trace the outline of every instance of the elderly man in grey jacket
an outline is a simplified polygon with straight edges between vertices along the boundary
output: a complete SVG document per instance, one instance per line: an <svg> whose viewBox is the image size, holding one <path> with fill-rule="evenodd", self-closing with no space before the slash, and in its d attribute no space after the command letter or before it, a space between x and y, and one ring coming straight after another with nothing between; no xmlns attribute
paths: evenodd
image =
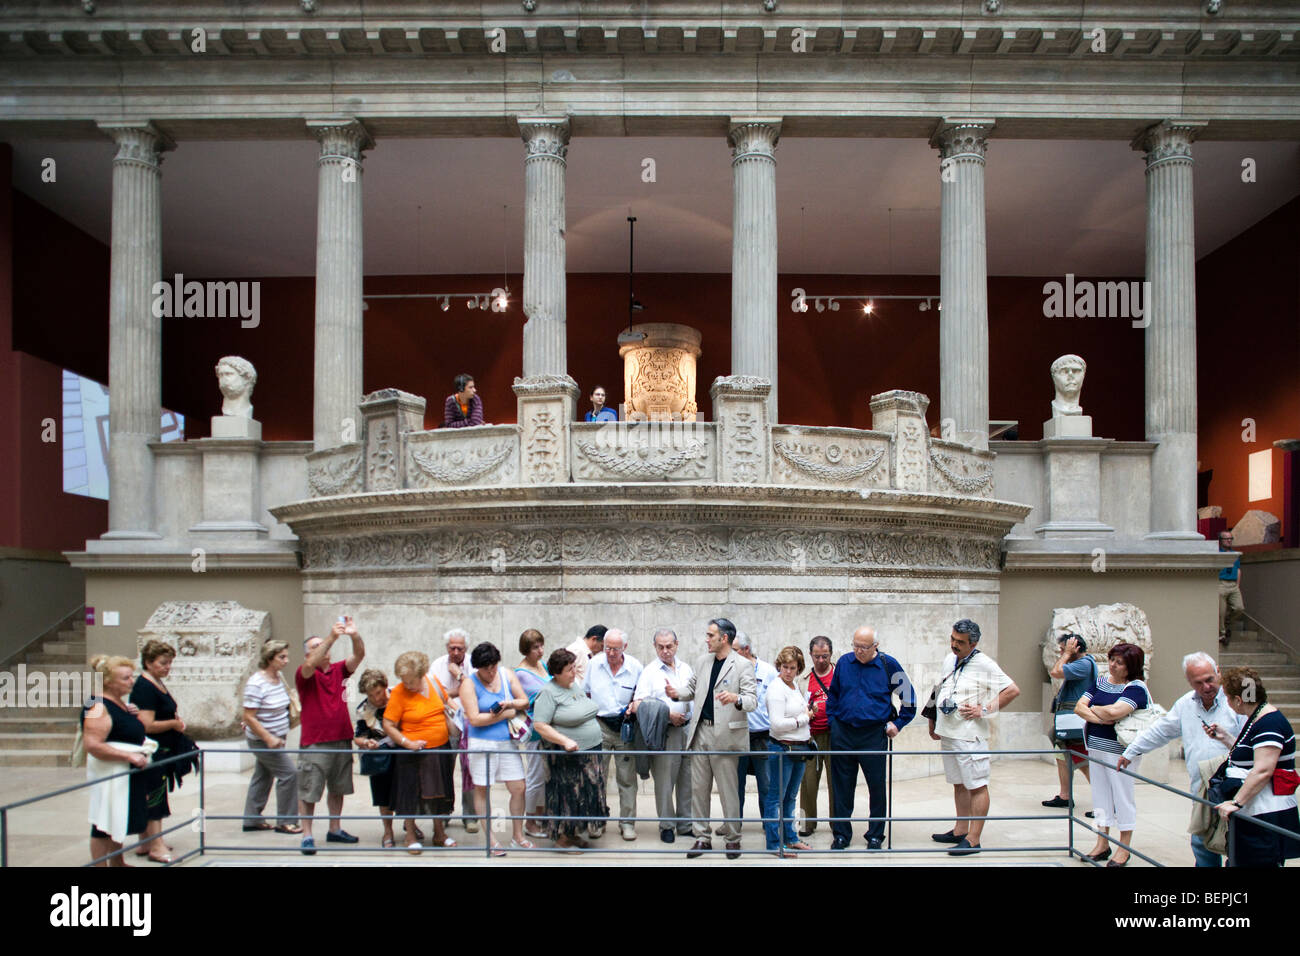
<svg viewBox="0 0 1300 956"><path fill-rule="evenodd" d="M668 752L650 758L661 842L673 843L677 835L689 836L692 832L690 819L691 799L691 766L683 755L671 752L686 750L686 728L692 712L691 701L671 699L665 690L668 684L684 690L694 672L690 665L677 659L678 639L673 629L661 628L654 634L653 641L656 659L645 666L638 681L632 706L639 715L644 701L657 701L667 708L667 728L662 749Z"/></svg>

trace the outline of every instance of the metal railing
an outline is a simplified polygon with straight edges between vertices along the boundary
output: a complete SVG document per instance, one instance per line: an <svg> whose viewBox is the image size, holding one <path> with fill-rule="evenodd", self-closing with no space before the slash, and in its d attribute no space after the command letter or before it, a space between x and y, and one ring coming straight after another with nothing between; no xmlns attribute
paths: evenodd
<svg viewBox="0 0 1300 956"><path fill-rule="evenodd" d="M818 855L947 854L952 848L946 845L897 848L892 845L892 823L967 821L1001 822L1063 820L1067 825L1064 845L979 847L983 853L1061 852L1099 866L1075 846L1074 827L1079 826L1159 868L1166 865L1090 824L1074 813L1074 772L1069 773L1067 813L987 815L899 816L892 814L893 786L893 757L942 757L937 750L882 750L837 750L809 752L809 757L792 757L781 751L623 750L594 750L575 753L545 749L528 750L526 755L555 759L585 756L596 759L677 756L685 758L719 755L766 760L776 768L775 780L782 780L785 761L830 757L877 756L886 759L888 795L886 816L788 817L779 797L776 816L744 817L653 817L660 825L705 825L703 838L709 840L713 823L747 823L776 824L777 849L705 849L704 854ZM798 821L853 824L883 822L886 826L886 847L878 850L853 845L840 849L813 849L787 853L784 838L785 827ZM215 822L248 822L245 814L207 814L206 756L217 754L250 754L249 749L237 748L201 748L197 753L198 764L199 806L197 814L198 846L179 855L169 866L212 853L296 853L301 847L224 845L208 841L208 824ZM193 760L197 754L188 752L95 780L82 782L0 806L0 868L9 866L10 811L183 760ZM963 751L967 756L1046 756L1085 759L1185 799L1213 807L1212 802L1094 756L1051 748L1035 749ZM534 821L538 816L492 813L492 787L484 788L483 847L471 844L437 848L439 854L482 854L490 860L497 849L492 831L495 824ZM87 863L94 866L133 850L167 834L196 824L194 819L182 821ZM322 853L407 853L407 846L376 847L326 843L313 848ZM595 854L680 855L683 848L586 847L582 852ZM480 819L477 812L463 806L459 814L392 814L380 818L386 821ZM562 822L605 825L619 822L618 815L547 816ZM467 751L437 748L417 751L392 750L393 757L410 755L456 759ZM1238 813L1232 816L1297 841L1300 836L1270 823ZM570 847L512 847L510 853L542 854L571 853ZM375 821L375 813L327 815L330 824L347 820ZM298 822L300 814L261 816L258 821ZM485 773L491 780L491 764L501 751L477 751L485 760ZM284 754L321 753L319 749L277 748ZM1235 863L1233 841L1229 841L1229 867ZM602 800L609 781L601 774Z"/></svg>
<svg viewBox="0 0 1300 956"><path fill-rule="evenodd" d="M1293 661L1300 661L1300 651L1294 646L1253 615L1244 610L1239 612L1240 616L1256 625L1258 631L1267 635L1287 649ZM1231 647L1231 642L1226 646Z"/></svg>

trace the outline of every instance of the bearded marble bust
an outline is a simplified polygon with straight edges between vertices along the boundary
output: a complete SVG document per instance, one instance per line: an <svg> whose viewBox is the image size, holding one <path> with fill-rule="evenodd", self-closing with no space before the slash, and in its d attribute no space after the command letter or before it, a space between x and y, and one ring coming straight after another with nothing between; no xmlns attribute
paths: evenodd
<svg viewBox="0 0 1300 956"><path fill-rule="evenodd" d="M225 356L220 359L214 368L223 399L222 412L224 416L252 418L253 408L250 401L252 392L257 380L257 375L254 367L248 360L238 356Z"/></svg>
<svg viewBox="0 0 1300 956"><path fill-rule="evenodd" d="M1086 370L1086 363L1079 355L1067 354L1056 359L1051 366L1051 374L1055 390L1055 396L1052 402L1052 418L1083 415L1083 411L1079 401Z"/></svg>

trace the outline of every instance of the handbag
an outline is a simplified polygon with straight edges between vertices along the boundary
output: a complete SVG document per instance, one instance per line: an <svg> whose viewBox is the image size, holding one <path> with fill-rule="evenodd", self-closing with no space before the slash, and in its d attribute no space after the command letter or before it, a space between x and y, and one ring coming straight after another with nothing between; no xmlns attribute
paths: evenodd
<svg viewBox="0 0 1300 956"><path fill-rule="evenodd" d="M1231 755L1250 728L1264 705L1261 702L1243 726L1236 739L1225 755L1222 762L1210 778L1206 790L1206 798L1216 806L1221 803L1232 800L1239 791L1244 782L1244 778L1232 777L1227 776Z"/></svg>
<svg viewBox="0 0 1300 956"><path fill-rule="evenodd" d="M390 771L392 767L393 752L396 748L387 740L380 743L375 750L361 752L360 767L360 774L368 776L382 775Z"/></svg>
<svg viewBox="0 0 1300 956"><path fill-rule="evenodd" d="M1114 724L1117 741L1126 748L1134 742L1138 736L1152 726L1168 712L1152 699L1149 690L1141 680L1134 682L1141 684L1148 697L1148 702L1146 706L1127 715Z"/></svg>
<svg viewBox="0 0 1300 956"><path fill-rule="evenodd" d="M1282 796L1294 794L1300 785L1300 775L1292 769L1275 769L1272 779L1272 790L1274 794Z"/></svg>
<svg viewBox="0 0 1300 956"><path fill-rule="evenodd" d="M281 674L280 681L285 688L289 703L289 707L290 729L298 727L301 722L301 707L294 690L288 686Z"/></svg>
<svg viewBox="0 0 1300 956"><path fill-rule="evenodd" d="M1053 737L1055 741L1063 743L1084 742L1086 721L1071 710L1060 710L1061 694L1064 689L1064 680L1052 703L1053 729ZM1089 654L1089 660L1092 666L1092 680L1095 685L1097 678L1097 667L1095 659Z"/></svg>

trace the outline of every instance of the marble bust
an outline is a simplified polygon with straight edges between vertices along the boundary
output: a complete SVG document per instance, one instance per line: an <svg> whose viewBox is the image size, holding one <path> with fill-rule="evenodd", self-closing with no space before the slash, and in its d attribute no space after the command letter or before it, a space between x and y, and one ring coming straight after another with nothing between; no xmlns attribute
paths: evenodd
<svg viewBox="0 0 1300 956"><path fill-rule="evenodd" d="M237 356L225 356L220 359L215 367L215 371L223 398L222 416L252 418L253 407L250 401L252 392L257 380L257 376L254 366L244 358Z"/></svg>
<svg viewBox="0 0 1300 956"><path fill-rule="evenodd" d="M1079 355L1067 354L1056 359L1051 366L1051 374L1055 389L1055 396L1052 402L1052 418L1083 415L1079 400L1086 371L1086 362Z"/></svg>

